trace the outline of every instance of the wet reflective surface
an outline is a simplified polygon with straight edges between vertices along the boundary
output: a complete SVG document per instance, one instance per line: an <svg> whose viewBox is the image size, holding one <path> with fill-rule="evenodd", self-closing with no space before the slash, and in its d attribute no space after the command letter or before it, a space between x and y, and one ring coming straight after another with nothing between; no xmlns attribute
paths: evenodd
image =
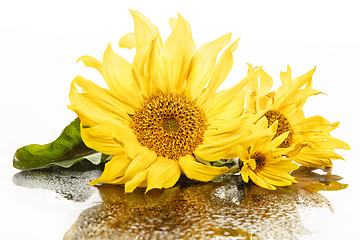
<svg viewBox="0 0 360 240"><path fill-rule="evenodd" d="M88 201L91 196L98 194L99 198L79 214L78 218L64 234L64 239L222 239L300 239L304 236L311 236L314 230L313 226L333 215L333 206L318 190L338 190L345 189L348 185L340 183L341 177L327 173L315 173L304 167L294 173L299 183L292 186L279 188L275 191L265 190L251 184L243 184L237 176L212 183L197 183L182 179L174 188L163 190L153 190L144 196L144 189L138 189L133 193L124 195L123 186L104 185L97 187L91 187L85 183L101 174L101 169L86 164L69 169L63 169L56 167L40 170L19 172L13 176L13 182L19 186L52 190L63 198L76 202ZM81 169L85 167L86 171Z"/></svg>
<svg viewBox="0 0 360 240"><path fill-rule="evenodd" d="M76 165L69 169L63 168L56 166L49 167L45 169L18 172L13 177L13 181L16 185L24 187L45 189L54 191L66 199L76 202L83 202L96 192L96 189L86 184L87 183L101 175L102 171L101 167L93 165L86 161L76 164Z"/></svg>

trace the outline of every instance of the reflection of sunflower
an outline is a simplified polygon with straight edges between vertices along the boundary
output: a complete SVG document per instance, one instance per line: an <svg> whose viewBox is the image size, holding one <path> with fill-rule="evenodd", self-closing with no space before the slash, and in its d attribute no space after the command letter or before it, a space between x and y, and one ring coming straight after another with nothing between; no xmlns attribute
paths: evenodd
<svg viewBox="0 0 360 240"><path fill-rule="evenodd" d="M296 182L294 177L289 174L292 171L298 168L297 164L293 163L291 159L282 156L287 154L289 150L277 147L289 137L289 131L276 136L277 132L278 123L277 119L268 129L268 123L267 118L263 117L256 123L254 133L257 137L246 146L240 145L239 148L239 158L243 165L241 171L242 178L245 182L249 182L249 177L256 184L261 187L274 190L276 186L286 186Z"/></svg>
<svg viewBox="0 0 360 240"><path fill-rule="evenodd" d="M289 130L289 136L281 143L279 147L284 148L294 148L301 151L292 151L296 154L289 155L298 163L307 166L321 168L332 166L331 159L342 159L342 157L334 152L334 149L349 149L348 144L338 139L331 137L330 132L338 126L338 123L332 124L321 116L305 117L302 109L308 97L321 93L319 91L312 89L312 76L315 70L314 69L303 75L295 79L291 79L291 70L289 66L286 72L281 72L280 76L282 82L282 86L274 92L270 92L272 85L272 79L266 72L261 69L259 85L255 80L249 87L250 93L247 97L247 102L248 112L254 113L265 111L264 115L268 120L270 126L274 121L278 120L278 129L275 137ZM249 63L249 69L248 74L252 74L255 70Z"/></svg>
<svg viewBox="0 0 360 240"><path fill-rule="evenodd" d="M247 125L254 121L252 114L242 116L244 99L243 87L258 75L256 71L232 88L216 93L218 88L226 78L233 64L232 52L237 48L238 40L229 46L216 64L218 52L230 42L230 34L225 35L216 40L206 44L196 51L189 24L179 15L178 20L171 19L172 32L163 45L158 29L140 13L131 10L134 21L135 31L124 36L120 41L120 47L137 48L133 63L130 64L114 52L109 45L104 54L103 63L89 56L79 58L85 65L96 69L101 73L110 90L104 89L81 77L75 77L71 87L69 108L77 113L82 122L81 135L87 146L105 154L114 155L111 161L106 164L102 176L90 183L125 184L125 192L131 192L137 187L147 187L147 191L154 188L170 188L176 183L182 171L189 178L202 181L208 181L229 170L225 167L215 167L197 162L193 155L207 161L214 161L224 158L234 157L236 153L236 141L246 135ZM80 93L77 86L84 90Z"/></svg>

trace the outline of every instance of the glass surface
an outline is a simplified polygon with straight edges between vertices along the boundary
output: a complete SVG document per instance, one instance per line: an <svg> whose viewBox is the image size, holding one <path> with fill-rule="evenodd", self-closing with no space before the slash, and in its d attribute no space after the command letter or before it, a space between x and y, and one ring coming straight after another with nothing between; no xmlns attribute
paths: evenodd
<svg viewBox="0 0 360 240"><path fill-rule="evenodd" d="M25 171L15 173L12 178L13 185L10 198L15 197L6 214L14 220L12 230L23 229L12 233L18 239L23 236L45 239L47 235L59 239L128 239L319 239L323 238L336 239L335 237L350 233L339 232L339 228L347 229L355 233L354 229L348 228L356 220L348 216L346 223L338 220L344 217L344 212L340 212L337 208L344 209L352 212L351 199L347 199L353 188L342 183L341 177L334 174L319 171L313 172L306 168L302 168L293 173L299 183L288 187L280 187L275 191L266 190L251 184L245 184L236 176L210 183L196 183L182 178L175 187L164 190L153 190L145 195L143 189L137 189L134 193L124 194L123 186L105 185L95 187L87 185L90 180L99 176L102 168L84 161L69 169L54 167L41 170ZM332 198L337 205L332 203Z"/></svg>

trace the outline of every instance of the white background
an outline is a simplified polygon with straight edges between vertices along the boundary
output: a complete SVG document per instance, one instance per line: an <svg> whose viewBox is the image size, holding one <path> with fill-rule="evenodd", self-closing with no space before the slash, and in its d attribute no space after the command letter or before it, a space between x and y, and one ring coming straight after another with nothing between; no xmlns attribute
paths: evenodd
<svg viewBox="0 0 360 240"><path fill-rule="evenodd" d="M191 24L194 39L198 48L203 44L229 32L233 32L233 40L241 36L239 48L235 53L235 64L225 86L231 86L246 75L246 63L251 63L255 66L261 66L273 77L276 87L280 84L279 74L289 64L295 77L305 73L316 66L314 77L314 88L328 94L313 97L308 101L305 110L306 116L321 115L333 122L340 121L340 126L332 135L350 143L352 151L338 151L346 158L345 162L336 162L334 172L344 177L343 182L349 183L349 188L344 191L325 194L335 208L334 218L317 234L308 236L303 239L345 239L344 235L351 239L356 238L359 212L356 198L359 190L358 178L359 158L359 123L357 119L359 107L359 92L360 38L359 31L360 19L359 8L355 1L203 1L196 0L187 1L94 1L90 0L84 1L1 1L0 8L0 152L0 173L2 186L1 203L0 234L8 237L3 239L60 239L84 208L78 209L71 203L55 198L53 193L19 187L12 184L12 177L18 170L12 168L12 158L17 148L32 143L46 143L55 139L63 128L77 116L67 108L70 83L77 74L100 83L102 78L93 70L76 61L81 55L91 55L101 60L103 52L110 41L117 52L132 61L128 50L117 50L118 40L126 33L133 31L133 21L127 9L139 10L158 27L164 41L170 32L168 21L170 17L176 17L178 12Z"/></svg>

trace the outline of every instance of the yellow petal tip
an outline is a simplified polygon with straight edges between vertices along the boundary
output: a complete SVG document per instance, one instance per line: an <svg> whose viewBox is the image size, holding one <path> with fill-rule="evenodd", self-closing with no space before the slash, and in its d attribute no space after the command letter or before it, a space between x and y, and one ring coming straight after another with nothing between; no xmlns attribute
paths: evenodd
<svg viewBox="0 0 360 240"><path fill-rule="evenodd" d="M87 184L93 186L94 186L100 183L98 179L94 179L96 180L92 180L92 181Z"/></svg>

